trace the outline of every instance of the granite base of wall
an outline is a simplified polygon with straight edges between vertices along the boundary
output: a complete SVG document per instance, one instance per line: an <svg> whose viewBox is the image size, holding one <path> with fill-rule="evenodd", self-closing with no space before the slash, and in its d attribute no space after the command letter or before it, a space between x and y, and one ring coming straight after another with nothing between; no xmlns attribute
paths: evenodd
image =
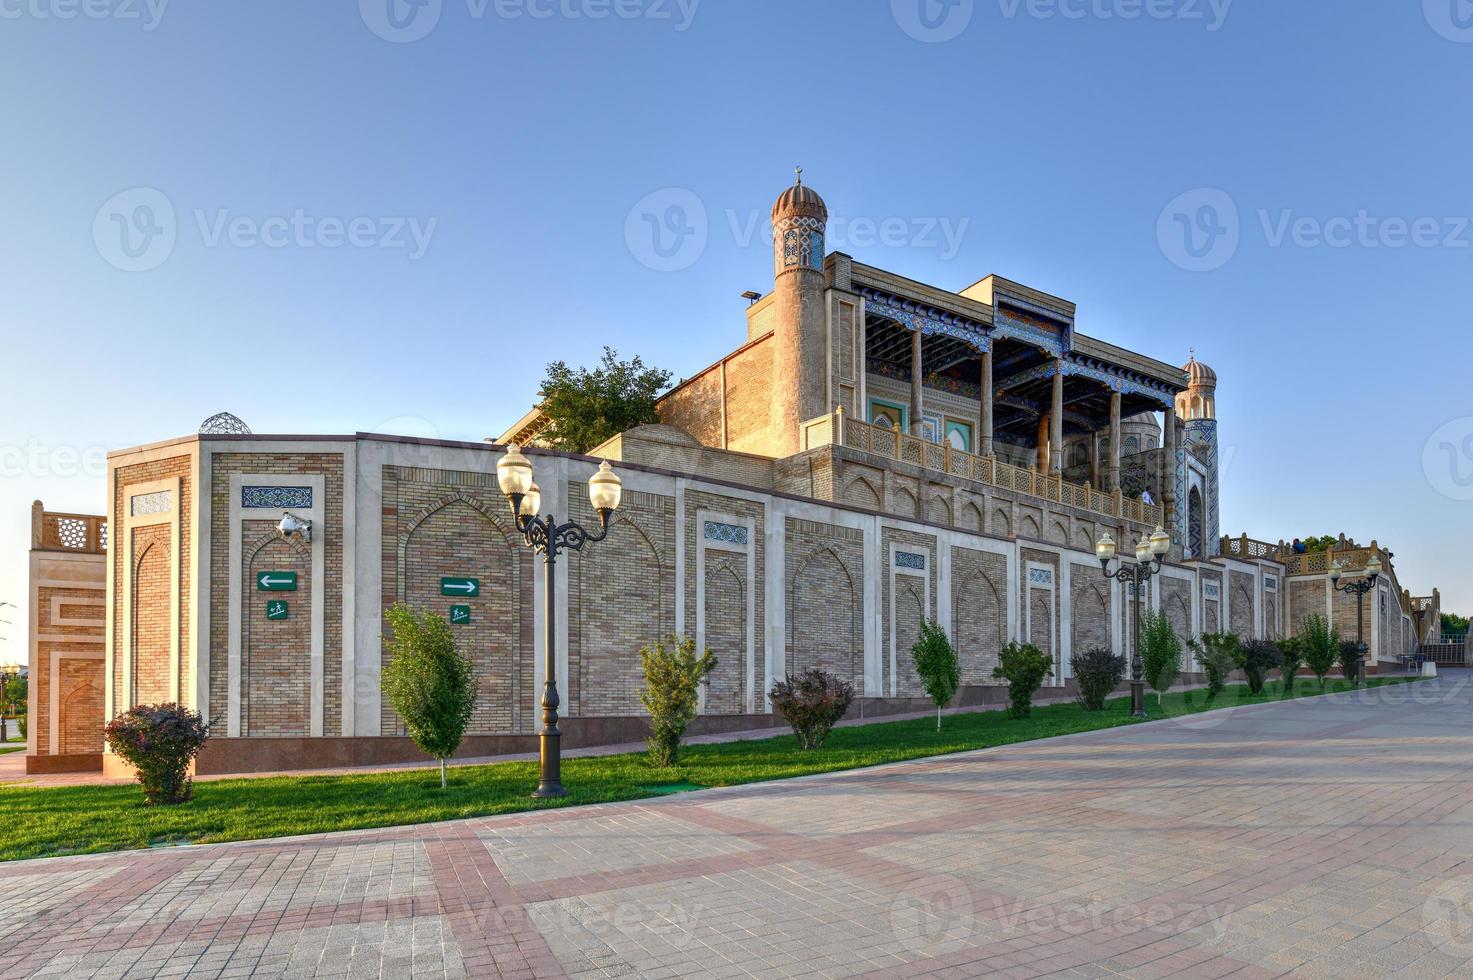
<svg viewBox="0 0 1473 980"><path fill-rule="evenodd" d="M27 774L45 774L91 772L99 772L103 770L103 755L99 753L87 753L83 754L51 755L27 755L25 761L25 770Z"/></svg>

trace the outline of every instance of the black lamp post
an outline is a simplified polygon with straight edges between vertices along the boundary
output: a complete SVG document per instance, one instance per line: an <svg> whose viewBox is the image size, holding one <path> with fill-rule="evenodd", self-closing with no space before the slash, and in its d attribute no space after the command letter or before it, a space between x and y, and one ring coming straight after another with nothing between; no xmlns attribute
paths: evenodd
<svg viewBox="0 0 1473 980"><path fill-rule="evenodd" d="M560 700L556 685L555 627L556 607L555 564L558 553L566 550L579 551L588 543L602 541L607 535L610 517L619 506L622 493L621 481L606 461L589 480L589 499L600 520L600 529L594 534L572 520L559 525L551 513L540 517L540 491L533 479L532 465L515 444L511 444L497 465L498 483L510 502L516 525L528 547L543 555L545 568L545 607L543 727L540 733L540 781L533 798L555 798L567 795L560 778L560 732L557 726Z"/></svg>
<svg viewBox="0 0 1473 980"><path fill-rule="evenodd" d="M1135 561L1131 562L1121 559L1119 566L1113 573L1108 566L1116 556L1118 546L1109 534L1105 533L1096 545L1096 553L1106 577L1129 583L1134 586L1133 617L1134 622L1131 669L1131 700L1132 716L1146 719L1144 692L1143 663L1140 650L1140 619L1142 586L1161 569L1162 560L1170 548L1170 536L1159 525L1148 539L1143 533L1135 548Z"/></svg>
<svg viewBox="0 0 1473 980"><path fill-rule="evenodd" d="M1360 649L1357 657L1355 677L1349 679L1355 687L1359 688L1364 670L1365 645L1364 640L1364 598L1373 588L1383 568L1380 558L1373 552L1365 567L1365 576L1361 579L1341 584L1342 568L1337 562L1330 569L1331 586L1335 591L1355 595L1357 602L1357 644Z"/></svg>

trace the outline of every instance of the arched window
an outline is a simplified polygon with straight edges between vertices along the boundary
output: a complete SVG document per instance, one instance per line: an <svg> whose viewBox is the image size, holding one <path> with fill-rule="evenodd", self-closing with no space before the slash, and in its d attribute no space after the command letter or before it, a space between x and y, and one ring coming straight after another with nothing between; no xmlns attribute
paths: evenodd
<svg viewBox="0 0 1473 980"><path fill-rule="evenodd" d="M1124 440L1123 447L1123 455L1132 455L1140 452L1140 445L1138 437L1134 436L1129 436Z"/></svg>
<svg viewBox="0 0 1473 980"><path fill-rule="evenodd" d="M1188 503L1188 557L1202 558L1206 555L1204 523L1204 513L1202 496L1198 488L1194 486L1190 491Z"/></svg>

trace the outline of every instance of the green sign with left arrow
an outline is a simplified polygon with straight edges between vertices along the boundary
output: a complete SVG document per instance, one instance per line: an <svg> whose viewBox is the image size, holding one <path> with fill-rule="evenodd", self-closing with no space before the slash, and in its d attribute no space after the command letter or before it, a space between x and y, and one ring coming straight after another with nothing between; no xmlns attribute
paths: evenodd
<svg viewBox="0 0 1473 980"><path fill-rule="evenodd" d="M264 571L256 575L257 590L263 592L296 591L298 578L297 573L280 571Z"/></svg>
<svg viewBox="0 0 1473 980"><path fill-rule="evenodd" d="M445 596L470 597L479 596L480 592L479 580L475 578L451 577L441 577L440 582L440 593Z"/></svg>

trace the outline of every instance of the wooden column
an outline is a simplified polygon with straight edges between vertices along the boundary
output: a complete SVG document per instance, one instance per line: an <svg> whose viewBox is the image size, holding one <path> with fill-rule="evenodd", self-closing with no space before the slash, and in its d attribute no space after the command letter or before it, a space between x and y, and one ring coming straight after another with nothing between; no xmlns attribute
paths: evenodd
<svg viewBox="0 0 1473 980"><path fill-rule="evenodd" d="M1110 397L1109 422L1109 448L1106 490L1112 492L1119 489L1121 476L1120 470L1121 450L1121 392L1112 390Z"/></svg>
<svg viewBox="0 0 1473 980"><path fill-rule="evenodd" d="M1099 432L1094 430L1090 437L1090 485L1097 490L1101 488L1100 477Z"/></svg>
<svg viewBox="0 0 1473 980"><path fill-rule="evenodd" d="M922 346L923 334L916 330L912 335L910 414L910 433L915 436L924 436L923 390L923 367Z"/></svg>
<svg viewBox="0 0 1473 980"><path fill-rule="evenodd" d="M1049 434L1049 471L1055 475L1061 475L1063 466L1063 386L1064 378L1061 360L1055 359L1054 366L1050 427Z"/></svg>
<svg viewBox="0 0 1473 980"><path fill-rule="evenodd" d="M1174 480L1176 465L1175 457L1176 443L1176 416L1174 407L1166 407L1163 413L1163 426L1161 478L1161 493L1160 500L1163 510L1163 526L1171 528L1175 511L1175 491Z"/></svg>
<svg viewBox="0 0 1473 980"><path fill-rule="evenodd" d="M993 353L989 350L982 353L981 359L979 450L979 454L988 458L994 454L993 439L994 415L993 368Z"/></svg>
<svg viewBox="0 0 1473 980"><path fill-rule="evenodd" d="M1037 450L1036 471L1040 474L1047 474L1049 466L1049 433L1051 429L1051 416L1046 413L1040 416L1036 439Z"/></svg>

